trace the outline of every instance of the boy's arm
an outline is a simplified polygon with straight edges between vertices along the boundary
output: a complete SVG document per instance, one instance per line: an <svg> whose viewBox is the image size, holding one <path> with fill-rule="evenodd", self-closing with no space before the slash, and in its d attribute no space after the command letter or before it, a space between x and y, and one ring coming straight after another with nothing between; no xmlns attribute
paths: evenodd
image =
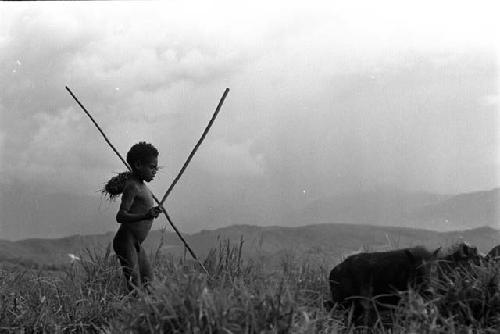
<svg viewBox="0 0 500 334"><path fill-rule="evenodd" d="M123 191L120 208L116 216L116 221L121 224L126 223L131 223L141 221L147 219L151 219L149 212L143 213L130 213L129 211L132 206L135 196L138 191L137 186L132 183L128 183Z"/></svg>

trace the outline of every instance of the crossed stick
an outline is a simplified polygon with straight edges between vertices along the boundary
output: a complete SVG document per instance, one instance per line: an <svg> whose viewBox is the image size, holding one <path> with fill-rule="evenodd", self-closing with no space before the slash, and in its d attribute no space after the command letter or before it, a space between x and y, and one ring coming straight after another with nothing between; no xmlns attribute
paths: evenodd
<svg viewBox="0 0 500 334"><path fill-rule="evenodd" d="M191 255L200 265L207 275L209 274L205 267L197 257L194 252L188 244L172 221L169 215L163 206L163 204L175 186L203 141L214 122L221 108L226 97L229 92L229 88L226 88L212 117L199 140L191 152L174 180L164 195L161 201L151 192L154 200L160 207L167 220ZM120 159L130 172L131 168L107 137L99 125L88 111L73 93L66 85L66 89L84 112L90 119L101 134L106 142Z"/></svg>

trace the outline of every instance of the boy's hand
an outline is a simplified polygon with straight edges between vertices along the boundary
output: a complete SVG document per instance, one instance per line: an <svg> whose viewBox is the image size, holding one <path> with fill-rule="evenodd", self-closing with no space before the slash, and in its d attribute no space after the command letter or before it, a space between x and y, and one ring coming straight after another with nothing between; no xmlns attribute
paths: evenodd
<svg viewBox="0 0 500 334"><path fill-rule="evenodd" d="M147 212L146 217L149 219L153 219L158 218L159 214L164 210L161 207L157 206L152 208Z"/></svg>

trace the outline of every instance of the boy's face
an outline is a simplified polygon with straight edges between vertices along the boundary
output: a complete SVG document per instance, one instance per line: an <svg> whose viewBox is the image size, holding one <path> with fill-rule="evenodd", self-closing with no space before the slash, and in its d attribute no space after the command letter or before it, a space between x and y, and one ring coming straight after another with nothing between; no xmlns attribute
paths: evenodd
<svg viewBox="0 0 500 334"><path fill-rule="evenodd" d="M147 182L149 182L154 178L156 173L158 169L158 159L157 157L153 157L146 162L136 162L135 165L135 171L134 169L135 174L143 180Z"/></svg>

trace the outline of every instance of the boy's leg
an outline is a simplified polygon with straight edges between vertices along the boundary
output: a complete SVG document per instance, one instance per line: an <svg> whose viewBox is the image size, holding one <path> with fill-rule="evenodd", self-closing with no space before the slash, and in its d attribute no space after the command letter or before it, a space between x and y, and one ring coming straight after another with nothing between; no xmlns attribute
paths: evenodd
<svg viewBox="0 0 500 334"><path fill-rule="evenodd" d="M153 276L152 269L152 268L148 259L146 252L142 246L139 246L139 252L138 257L139 265L139 269L142 283L145 285L152 281Z"/></svg>
<svg viewBox="0 0 500 334"><path fill-rule="evenodd" d="M138 259L138 255L136 250L134 246L134 239L132 235L128 232L124 230L119 230L116 235L113 241L113 248L119 259L127 282L127 286L129 290L133 290L134 286L139 286L140 279L139 272Z"/></svg>

